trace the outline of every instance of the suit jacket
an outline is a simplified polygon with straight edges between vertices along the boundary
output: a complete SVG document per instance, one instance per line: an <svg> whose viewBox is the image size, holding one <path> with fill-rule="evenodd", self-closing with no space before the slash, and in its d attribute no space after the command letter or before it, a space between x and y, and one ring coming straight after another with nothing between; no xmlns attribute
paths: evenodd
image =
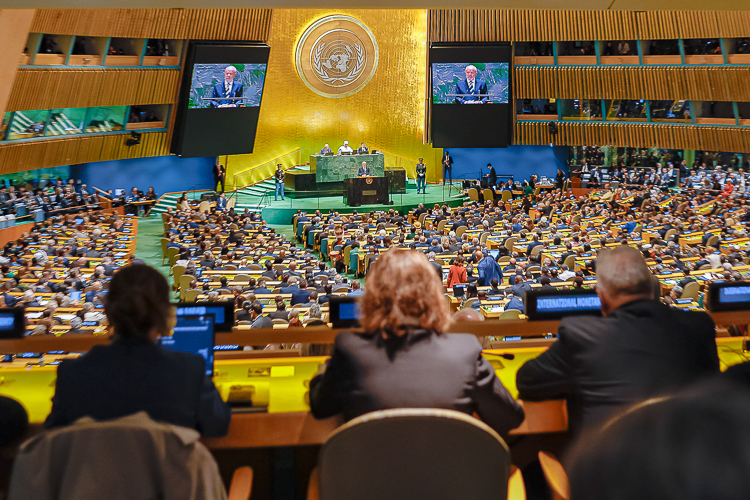
<svg viewBox="0 0 750 500"><path fill-rule="evenodd" d="M517 385L521 399L534 401L567 398L571 430L576 432L602 423L613 414L629 405L675 390L700 378L719 373L719 362L715 340L714 322L706 313L681 311L651 300L638 300L623 305L606 317L571 317L562 319L558 332L558 340L542 355L525 363L517 372Z"/></svg>
<svg viewBox="0 0 750 500"><path fill-rule="evenodd" d="M477 79L474 80L474 89L470 93L467 79L458 82L455 91L456 94L472 94L468 96L456 96L455 102L463 104L463 103L473 101L479 101L486 104L488 101L487 91L488 92L487 86L485 81Z"/></svg>
<svg viewBox="0 0 750 500"><path fill-rule="evenodd" d="M273 323L272 319L267 316L262 315L257 317L255 321L251 324L251 329L260 328L273 328Z"/></svg>
<svg viewBox="0 0 750 500"><path fill-rule="evenodd" d="M493 278L497 279L500 283L502 280L502 270L497 262L490 256L486 256L477 264L478 274L478 282L480 286L488 286Z"/></svg>
<svg viewBox="0 0 750 500"><path fill-rule="evenodd" d="M348 420L372 411L394 408L416 407L452 409L471 414L475 412L491 427L504 434L521 424L524 417L523 409L516 403L497 377L491 365L481 354L481 346L475 336L462 334L437 334L424 330L412 330L400 337L394 336L384 340L380 332L370 333L341 333L336 338L333 352L325 373L312 379L310 387L310 407L315 418L325 418L340 413Z"/></svg>
<svg viewBox="0 0 750 500"><path fill-rule="evenodd" d="M96 345L80 358L64 360L58 367L55 394L52 400L52 409L45 423L47 428L69 425L81 417L89 416L97 420L109 420L144 411L154 420L195 429L207 436L221 436L227 433L231 416L230 409L222 400L210 377L206 376L205 360L197 355L167 350L151 342L139 339L120 339L108 345Z"/></svg>
<svg viewBox="0 0 750 500"><path fill-rule="evenodd" d="M367 176L371 175L370 169L369 166L364 167L360 166L358 170L358 176Z"/></svg>
<svg viewBox="0 0 750 500"><path fill-rule="evenodd" d="M232 87L228 95L225 90L225 82L221 81L214 86L212 96L213 98L230 97L242 97L243 93L243 85L235 80L233 80ZM235 100L221 100L217 101L210 101L212 107L217 107L223 104L230 104L235 107L243 104L243 101Z"/></svg>
<svg viewBox="0 0 750 500"><path fill-rule="evenodd" d="M217 210L223 211L226 209L227 205L227 201L226 197L220 197L217 199L216 206Z"/></svg>
<svg viewBox="0 0 750 500"><path fill-rule="evenodd" d="M309 301L309 297L311 292L305 289L298 289L291 292L292 294L291 301L291 305L295 305L305 303Z"/></svg>

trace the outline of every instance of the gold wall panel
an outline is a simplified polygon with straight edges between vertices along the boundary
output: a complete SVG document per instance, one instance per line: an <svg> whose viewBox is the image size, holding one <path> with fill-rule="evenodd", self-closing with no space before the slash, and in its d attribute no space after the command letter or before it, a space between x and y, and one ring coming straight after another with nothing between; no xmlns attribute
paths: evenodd
<svg viewBox="0 0 750 500"><path fill-rule="evenodd" d="M413 177L416 160L422 156L428 166L428 179L436 180L443 172L437 172L442 151L423 144L425 102L426 10L355 10L275 9L269 43L271 50L254 151L251 155L229 156L227 162L227 184L232 185L234 175L272 160L301 147L303 161L313 153L317 153L326 142L335 150L347 139L355 149L363 140L371 148L388 152L386 166L405 165ZM348 97L333 99L317 95L307 88L296 73L294 57L297 40L305 29L319 18L335 14L345 14L359 19L372 31L380 50L380 59L374 76L362 90Z"/></svg>
<svg viewBox="0 0 750 500"><path fill-rule="evenodd" d="M0 144L0 174L4 174L35 169L109 160L167 155L170 149L166 132L143 132L140 145L129 147L125 146L125 140L129 135L121 134L53 139L15 143Z"/></svg>
<svg viewBox="0 0 750 500"><path fill-rule="evenodd" d="M30 32L108 37L187 39L209 39L267 41L272 13L272 9L39 9L33 23Z"/></svg>
<svg viewBox="0 0 750 500"><path fill-rule="evenodd" d="M579 40L662 39L730 37L741 37L750 36L750 13L745 11L649 11L645 12L610 10L515 10L478 9L434 9L429 11L428 35L431 41L450 42L473 41L571 41Z"/></svg>
<svg viewBox="0 0 750 500"><path fill-rule="evenodd" d="M560 146L591 145L650 148L655 147L671 149L693 149L715 151L726 151L740 153L750 153L750 133L745 129L737 127L718 127L662 124L627 123L586 123L558 122L558 135L551 135L546 122L528 122L520 121L515 123L514 135L517 144L536 145L542 146L552 144Z"/></svg>
<svg viewBox="0 0 750 500"><path fill-rule="evenodd" d="M65 69L43 68L20 68L16 75L7 111L125 105L170 104L176 101L179 85L180 69Z"/></svg>

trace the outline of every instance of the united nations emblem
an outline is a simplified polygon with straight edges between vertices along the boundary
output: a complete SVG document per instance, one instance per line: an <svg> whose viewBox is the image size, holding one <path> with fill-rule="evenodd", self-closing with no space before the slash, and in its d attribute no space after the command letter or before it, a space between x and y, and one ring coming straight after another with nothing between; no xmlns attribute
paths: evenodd
<svg viewBox="0 0 750 500"><path fill-rule="evenodd" d="M377 44L372 33L362 22L352 17L343 15L334 15L322 18L316 21L305 30L296 46L296 67L301 79L312 91L324 97L337 98L349 96L359 91L370 81L376 70L379 56Z"/></svg>
<svg viewBox="0 0 750 500"><path fill-rule="evenodd" d="M372 184L373 181L372 178L368 177L367 179L366 177L366 183L368 184Z"/></svg>

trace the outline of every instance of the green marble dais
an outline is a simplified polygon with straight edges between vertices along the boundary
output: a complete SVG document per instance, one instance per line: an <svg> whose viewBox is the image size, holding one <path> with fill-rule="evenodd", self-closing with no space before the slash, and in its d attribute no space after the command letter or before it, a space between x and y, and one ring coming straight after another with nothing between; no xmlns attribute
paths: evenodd
<svg viewBox="0 0 750 500"><path fill-rule="evenodd" d="M343 155L327 156L311 155L310 160L311 170L316 173L316 183L337 182L341 182L346 179L357 176L359 168L363 161L367 162L371 175L380 177L384 176L384 156L381 154L367 154L363 155Z"/></svg>

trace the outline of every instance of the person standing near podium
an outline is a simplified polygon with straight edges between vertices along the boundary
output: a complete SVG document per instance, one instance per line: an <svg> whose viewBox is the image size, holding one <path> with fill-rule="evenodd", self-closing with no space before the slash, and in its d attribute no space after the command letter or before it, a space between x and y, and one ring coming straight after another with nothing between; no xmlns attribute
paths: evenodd
<svg viewBox="0 0 750 500"><path fill-rule="evenodd" d="M489 162L487 165L488 169L489 167L488 181L489 187L494 190L495 187L497 183L497 175L496 171L493 166Z"/></svg>
<svg viewBox="0 0 750 500"><path fill-rule="evenodd" d="M363 161L360 168L358 170L358 175L359 177L363 177L370 176L371 175L369 167L366 162Z"/></svg>
<svg viewBox="0 0 750 500"><path fill-rule="evenodd" d="M343 144L343 145L338 148L337 154L341 155L342 154L351 154L355 151L349 146L349 144L348 140L345 140Z"/></svg>
<svg viewBox="0 0 750 500"><path fill-rule="evenodd" d="M449 154L449 151L445 150L442 161L443 167L443 184L445 185L446 178L450 178L449 183L453 184L452 183L452 166L453 162L452 158Z"/></svg>
<svg viewBox="0 0 750 500"><path fill-rule="evenodd" d="M277 164L277 169L274 174L275 182L275 197L274 201L278 201L279 194L283 202L284 198L284 187L285 173L282 168L282 164Z"/></svg>
<svg viewBox="0 0 750 500"><path fill-rule="evenodd" d="M426 173L427 169L425 164L423 162L423 158L419 158L419 160L416 166L417 195L419 194L421 188L423 195L426 191Z"/></svg>

